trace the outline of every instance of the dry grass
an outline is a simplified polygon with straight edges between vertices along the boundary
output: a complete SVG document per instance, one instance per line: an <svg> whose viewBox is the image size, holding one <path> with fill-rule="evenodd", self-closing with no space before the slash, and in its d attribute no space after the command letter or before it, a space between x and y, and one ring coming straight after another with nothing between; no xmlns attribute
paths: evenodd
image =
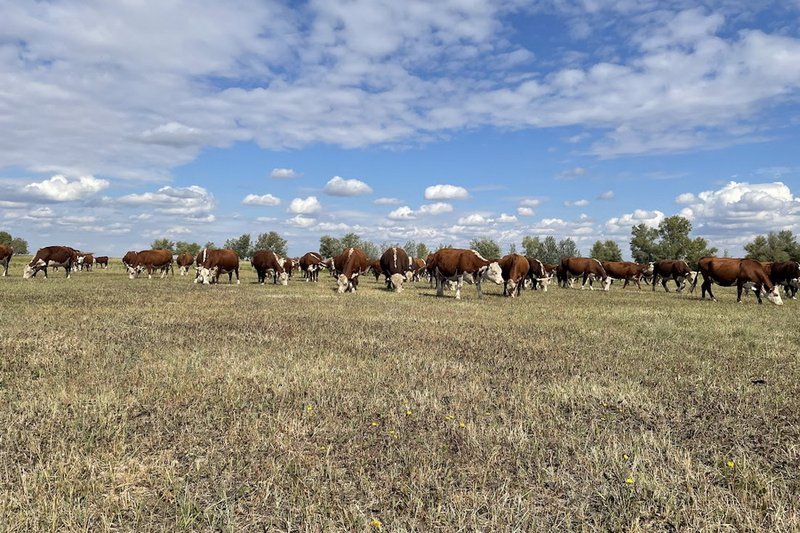
<svg viewBox="0 0 800 533"><path fill-rule="evenodd" d="M166 529L369 530L377 518L385 530L528 529L800 529L800 418L798 301L779 307L748 302L737 306L732 292L723 290L716 304L664 292L554 290L506 300L493 285L482 302L468 286L463 301L436 298L424 282L398 295L384 292L367 277L356 295L337 295L331 277L316 285L294 280L287 287L254 285L255 273L245 268L242 286L195 286L186 278L127 280L114 260L115 270L22 281L22 259L12 261L13 277L0 279L3 301L0 316L0 515L4 530L161 530Z"/></svg>

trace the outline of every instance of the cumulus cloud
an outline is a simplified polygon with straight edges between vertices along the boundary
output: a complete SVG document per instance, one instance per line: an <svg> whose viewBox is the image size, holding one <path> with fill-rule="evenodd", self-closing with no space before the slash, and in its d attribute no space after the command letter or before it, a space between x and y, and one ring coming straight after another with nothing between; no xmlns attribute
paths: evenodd
<svg viewBox="0 0 800 533"><path fill-rule="evenodd" d="M273 168L270 174L270 177L276 179L292 179L297 178L301 176L301 174L290 168Z"/></svg>
<svg viewBox="0 0 800 533"><path fill-rule="evenodd" d="M697 201L697 199L693 193L682 193L675 198L675 202L679 204L689 204L693 203Z"/></svg>
<svg viewBox="0 0 800 533"><path fill-rule="evenodd" d="M418 213L422 215L437 215L445 213L452 212L454 209L452 205L448 203L444 202L437 202L429 204L424 204L418 209Z"/></svg>
<svg viewBox="0 0 800 533"><path fill-rule="evenodd" d="M498 219L499 222L508 223L517 222L517 217L513 215L509 215L505 213L502 213Z"/></svg>
<svg viewBox="0 0 800 533"><path fill-rule="evenodd" d="M324 188L324 192L329 195L334 196L348 197L364 195L372 193L372 188L364 182L356 179L345 179L339 176L335 176L330 180L329 180Z"/></svg>
<svg viewBox="0 0 800 533"><path fill-rule="evenodd" d="M31 197L35 199L58 202L79 200L93 195L109 186L109 182L103 179L99 179L92 176L82 176L75 180L70 180L62 175L56 175L44 181L31 183L26 185L22 188L23 196Z"/></svg>
<svg viewBox="0 0 800 533"><path fill-rule="evenodd" d="M516 209L519 216L533 216L535 215L535 211L534 209L530 207L521 206Z"/></svg>
<svg viewBox="0 0 800 533"><path fill-rule="evenodd" d="M246 205L271 206L276 206L280 204L281 200L271 194L261 195L248 194L243 200L242 203Z"/></svg>
<svg viewBox="0 0 800 533"><path fill-rule="evenodd" d="M481 214L475 213L476 214L471 214L464 217L460 217L458 220L458 224L466 226L473 226L486 224L492 221Z"/></svg>
<svg viewBox="0 0 800 533"><path fill-rule="evenodd" d="M309 214L318 212L322 209L322 205L318 200L316 196L310 196L306 198L294 198L291 202L288 209L289 212L301 214Z"/></svg>
<svg viewBox="0 0 800 533"><path fill-rule="evenodd" d="M402 206L392 211L388 214L388 218L392 220L408 220L415 219L416 217L413 210L407 206Z"/></svg>
<svg viewBox="0 0 800 533"><path fill-rule="evenodd" d="M649 211L642 209L637 209L632 213L624 214L618 217L613 217L608 220L605 225L605 230L610 234L629 234L632 226L643 223L653 228L657 227L660 222L664 220L665 214L658 210Z"/></svg>
<svg viewBox="0 0 800 533"><path fill-rule="evenodd" d="M316 222L314 218L308 217L299 214L286 220L285 222L287 225L294 226L300 228L307 228L311 226Z"/></svg>
<svg viewBox="0 0 800 533"><path fill-rule="evenodd" d="M446 184L440 184L438 185L430 186L425 189L424 197L428 200L442 200L465 199L469 199L469 192L463 187Z"/></svg>
<svg viewBox="0 0 800 533"><path fill-rule="evenodd" d="M121 204L132 206L150 206L156 211L164 214L185 215L191 215L210 212L215 206L214 196L202 186L193 185L188 187L175 187L169 186L163 187L154 192L138 194L132 194L120 197L116 200Z"/></svg>
<svg viewBox="0 0 800 533"><path fill-rule="evenodd" d="M379 205L398 205L402 204L402 200L397 198L391 197L380 197L373 201L374 204Z"/></svg>
<svg viewBox="0 0 800 533"><path fill-rule="evenodd" d="M539 199L533 198L528 198L520 201L519 205L521 206L534 208L539 206L543 202Z"/></svg>
<svg viewBox="0 0 800 533"><path fill-rule="evenodd" d="M599 194L597 198L600 200L610 200L614 198L615 194L613 190L609 190L603 192Z"/></svg>
<svg viewBox="0 0 800 533"><path fill-rule="evenodd" d="M562 204L567 207L583 207L588 206L590 202L588 200L584 199L578 199L580 200L570 201L566 201Z"/></svg>

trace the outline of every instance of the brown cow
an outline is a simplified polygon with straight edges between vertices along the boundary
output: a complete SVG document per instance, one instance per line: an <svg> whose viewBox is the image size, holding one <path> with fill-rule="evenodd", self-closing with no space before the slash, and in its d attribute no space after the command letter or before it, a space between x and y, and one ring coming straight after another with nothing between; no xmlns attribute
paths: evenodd
<svg viewBox="0 0 800 533"><path fill-rule="evenodd" d="M134 279L142 272L146 270L148 274L148 279L152 279L153 271L162 270L161 280L165 277L173 262L172 252L168 250L158 249L156 250L145 250L137 252L127 267L129 276L129 279Z"/></svg>
<svg viewBox="0 0 800 533"><path fill-rule="evenodd" d="M787 297L794 299L797 290L798 280L800 277L800 264L794 261L770 262L759 261L773 284L777 286L783 286ZM756 283L749 282L744 285L746 289L756 289Z"/></svg>
<svg viewBox="0 0 800 533"><path fill-rule="evenodd" d="M652 274L652 287L654 292L659 279L666 292L670 292L666 284L670 278L674 280L676 284L677 292L681 293L688 283L691 284L689 293L693 293L696 286L697 278L697 272L693 272L685 260L678 260L666 259L653 262Z"/></svg>
<svg viewBox="0 0 800 533"><path fill-rule="evenodd" d="M403 248L393 247L386 250L381 257L379 261L379 266L383 275L385 276L387 289L399 292L403 290L402 285L411 266L410 260L406 252Z"/></svg>
<svg viewBox="0 0 800 533"><path fill-rule="evenodd" d="M444 296L444 281L456 280L456 299L460 299L461 289L465 275L472 277L475 282L478 298L482 298L481 282L486 279L498 284L503 284L502 271L497 261L487 260L476 251L463 249L443 248L434 253L427 264L427 268L433 271L436 278L437 296Z"/></svg>
<svg viewBox="0 0 800 533"><path fill-rule="evenodd" d="M498 263L501 269L504 285L504 290L503 292L505 296L515 297L519 295L530 270L531 265L526 257L518 254L509 254L500 259Z"/></svg>
<svg viewBox="0 0 800 533"><path fill-rule="evenodd" d="M94 263L94 258L93 254L84 254L78 256L78 260L77 265L80 270L84 270L91 271L93 267Z"/></svg>
<svg viewBox="0 0 800 533"><path fill-rule="evenodd" d="M264 284L268 273L272 272L273 284L277 284L280 280L280 284L284 286L288 284L288 275L285 270L283 259L272 251L268 250L259 250L254 253L251 259L251 264L256 271L258 276L258 282Z"/></svg>
<svg viewBox="0 0 800 533"><path fill-rule="evenodd" d="M232 284L232 277L235 272L237 280L237 285L240 284L239 273L239 257L237 253L230 249L217 249L211 250L203 249L203 262L200 267L198 274L194 281L196 283L201 283L205 284L218 283L220 275L227 273L229 276L229 284Z"/></svg>
<svg viewBox="0 0 800 533"><path fill-rule="evenodd" d="M44 271L45 280L47 278L47 271L48 267L64 267L66 274L66 278L69 279L73 266L77 260L77 254L75 250L70 247L62 246L51 246L40 248L30 262L25 268L23 274L23 279L28 279L35 276L40 270Z"/></svg>
<svg viewBox="0 0 800 533"><path fill-rule="evenodd" d="M594 290L591 282L595 279L602 281L603 291L608 291L610 287L611 281L599 260L593 258L573 257L563 257L561 263L561 273L562 279L568 281L570 277L582 277L583 281L581 287L582 291L585 287L587 280L590 281L590 290Z"/></svg>
<svg viewBox="0 0 800 533"><path fill-rule="evenodd" d="M98 267L106 269L108 268L109 258L108 256L100 256L96 258L95 259L95 263Z"/></svg>
<svg viewBox="0 0 800 533"><path fill-rule="evenodd" d="M306 282L310 281L317 282L319 275L319 271L323 268L322 263L322 258L320 254L315 252L308 252L301 257L299 261L300 269L305 273Z"/></svg>
<svg viewBox="0 0 800 533"><path fill-rule="evenodd" d="M526 257L530 266L527 277L531 282L531 289L536 291L541 284L543 292L546 292L553 275L553 273L558 265L549 265L553 267L548 272L548 264L544 263L537 259L532 257Z"/></svg>
<svg viewBox="0 0 800 533"><path fill-rule="evenodd" d="M640 283L642 276L648 272L652 272L652 264L643 264L632 262L619 262L603 261L602 265L609 277L613 280L624 280L623 289L632 281L636 284L640 291L642 286Z"/></svg>
<svg viewBox="0 0 800 533"><path fill-rule="evenodd" d="M4 245L0 245L0 266L4 267L3 277L7 276L10 262L11 258L13 255L13 249L9 246Z"/></svg>
<svg viewBox="0 0 800 533"><path fill-rule="evenodd" d="M762 303L761 294L762 289L766 288L765 292L768 299L777 305L783 305L777 286L773 284L760 262L750 259L718 258L712 257L704 257L699 262L699 267L704 279L701 288L701 299L705 299L706 291L712 300L717 301L711 290L712 281L722 286L731 286L736 283L737 289L737 303L741 303L742 292L746 283L751 282L755 284L758 303Z"/></svg>
<svg viewBox="0 0 800 533"><path fill-rule="evenodd" d="M123 256L122 261L123 265L127 268L131 266L132 266L134 259L135 261L136 253L138 252L133 251L129 251Z"/></svg>
<svg viewBox="0 0 800 533"><path fill-rule="evenodd" d="M284 269L287 273L288 279L292 279L292 274L295 267L296 262L297 261L288 257L284 259L283 264Z"/></svg>
<svg viewBox="0 0 800 533"><path fill-rule="evenodd" d="M369 269L375 277L377 283L382 273L381 262L380 258L370 262L369 265Z"/></svg>
<svg viewBox="0 0 800 533"><path fill-rule="evenodd" d="M187 275L191 266L195 260L194 256L191 253L185 252L180 253L176 259L176 263L179 267L179 271L181 276Z"/></svg>
<svg viewBox="0 0 800 533"><path fill-rule="evenodd" d="M355 292L357 289L359 275L367 271L369 267L369 262L365 254L361 249L352 247L346 249L339 255L334 258L332 263L340 274L337 279L338 289L338 293L351 292Z"/></svg>
<svg viewBox="0 0 800 533"><path fill-rule="evenodd" d="M427 274L426 266L426 262L421 258L417 257L412 259L410 267L412 271L412 281L416 282L421 280L422 276Z"/></svg>

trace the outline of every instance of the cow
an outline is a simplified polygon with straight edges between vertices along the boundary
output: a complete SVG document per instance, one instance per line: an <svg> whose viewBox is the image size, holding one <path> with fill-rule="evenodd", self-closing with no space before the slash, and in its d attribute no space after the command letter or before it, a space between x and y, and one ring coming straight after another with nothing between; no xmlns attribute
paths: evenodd
<svg viewBox="0 0 800 533"><path fill-rule="evenodd" d="M501 269L504 286L503 292L505 296L515 297L519 295L524 284L524 280L528 277L531 265L527 258L521 255L513 253L503 257L497 262Z"/></svg>
<svg viewBox="0 0 800 533"><path fill-rule="evenodd" d="M271 273L273 280L273 284L277 284L280 280L280 284L284 286L288 284L288 275L284 267L284 260L272 251L266 250L259 250L254 253L250 261L252 266L256 271L258 276L258 280L261 284L265 283L267 275Z"/></svg>
<svg viewBox="0 0 800 533"><path fill-rule="evenodd" d="M219 249L209 250L205 249L202 251L203 259L197 276L194 281L196 283L201 283L205 284L218 283L220 275L227 273L229 277L229 284L232 284L232 277L235 272L237 280L237 285L240 284L239 273L239 257L237 253L230 249Z"/></svg>
<svg viewBox="0 0 800 533"><path fill-rule="evenodd" d="M666 292L670 292L666 284L670 278L675 281L677 292L680 293L690 284L690 293L693 293L697 282L697 272L692 271L688 264L685 260L677 260L665 259L665 260L654 261L652 271L652 290L655 291L657 283L660 281Z"/></svg>
<svg viewBox="0 0 800 533"><path fill-rule="evenodd" d="M296 264L296 260L286 257L283 262L283 267L287 274L288 279L292 279L292 274Z"/></svg>
<svg viewBox="0 0 800 533"><path fill-rule="evenodd" d="M602 265L609 277L613 280L624 280L623 289L632 281L636 284L639 290L641 290L641 286L640 282L643 275L648 272L652 272L653 268L652 264L645 264L630 262L603 261Z"/></svg>
<svg viewBox="0 0 800 533"><path fill-rule="evenodd" d="M427 275L426 265L426 261L421 258L417 257L412 259L411 263L412 279L415 282L420 281L423 275Z"/></svg>
<svg viewBox="0 0 800 533"><path fill-rule="evenodd" d="M369 262L362 249L352 247L346 249L339 255L333 258L332 262L339 273L337 280L338 288L338 293L353 292L357 290L359 275L367 271L369 267Z"/></svg>
<svg viewBox="0 0 800 533"><path fill-rule="evenodd" d="M80 270L84 270L91 271L93 267L94 263L94 258L93 254L84 254L78 256L78 260L77 263Z"/></svg>
<svg viewBox="0 0 800 533"><path fill-rule="evenodd" d="M142 272L146 270L148 274L148 279L152 279L152 273L160 269L162 272L161 279L163 279L172 266L173 261L172 252L168 250L158 249L156 250L145 250L137 252L130 262L127 267L129 279L134 279Z"/></svg>
<svg viewBox="0 0 800 533"><path fill-rule="evenodd" d="M369 269L375 277L377 284L382 273L381 262L380 258L370 262L369 265Z"/></svg>
<svg viewBox="0 0 800 533"><path fill-rule="evenodd" d="M108 269L109 260L109 256L98 256L95 260L95 264L100 268Z"/></svg>
<svg viewBox="0 0 800 533"><path fill-rule="evenodd" d="M6 277L8 275L8 271L11 258L13 255L13 249L9 246L4 245L0 245L0 266L4 267L3 277Z"/></svg>
<svg viewBox="0 0 800 533"><path fill-rule="evenodd" d="M314 252L308 252L299 259L299 266L306 276L306 282L311 281L318 282L319 272L323 267L321 254Z"/></svg>
<svg viewBox="0 0 800 533"><path fill-rule="evenodd" d="M436 280L437 296L444 296L444 281L456 281L456 299L461 299L461 289L465 275L473 278L475 282L478 298L482 298L481 282L486 279L499 285L503 283L503 277L501 268L496 260L489 260L485 258L475 250L448 248L443 248L434 253L426 264L427 269L434 272Z"/></svg>
<svg viewBox="0 0 800 533"><path fill-rule="evenodd" d="M760 263L773 284L777 286L783 286L786 296L794 300L797 289L798 281L800 277L800 264L794 261L768 262L761 261ZM756 290L756 284L752 282L745 283L745 288Z"/></svg>
<svg viewBox="0 0 800 533"><path fill-rule="evenodd" d="M379 266L383 275L385 276L387 289L399 292L403 291L402 284L404 280L411 279L406 277L411 265L411 262L406 252L403 248L395 247L391 247L384 252L379 261Z"/></svg>
<svg viewBox="0 0 800 533"><path fill-rule="evenodd" d="M40 270L44 271L45 280L48 277L47 272L48 267L64 267L66 274L66 278L70 279L72 269L77 260L77 254L75 250L69 247L63 246L51 246L38 249L30 262L25 268L23 274L23 279L28 279L35 276Z"/></svg>
<svg viewBox="0 0 800 533"><path fill-rule="evenodd" d="M195 260L194 256L188 252L183 252L178 255L176 259L176 263L179 268L179 272L181 276L188 275L189 270Z"/></svg>
<svg viewBox="0 0 800 533"><path fill-rule="evenodd" d="M530 280L531 289L536 290L541 285L543 291L546 292L553 275L555 268L559 265L552 265L552 270L548 271L548 264L544 263L537 259L532 257L526 257L530 266L526 279Z"/></svg>
<svg viewBox="0 0 800 533"><path fill-rule="evenodd" d="M132 251L127 251L126 253L121 260L126 269L131 266L132 266L134 259L135 261L136 254L137 252L130 250Z"/></svg>
<svg viewBox="0 0 800 533"><path fill-rule="evenodd" d="M588 280L590 283L589 288L593 291L592 281L595 279L602 281L603 291L608 291L610 287L611 281L599 260L593 258L573 257L563 257L561 263L561 270L560 274L565 283L568 283L570 277L582 277L583 281L581 287L582 291L585 287Z"/></svg>
<svg viewBox="0 0 800 533"><path fill-rule="evenodd" d="M737 303L741 303L742 292L746 283L751 282L755 284L758 303L762 304L761 292L764 288L768 300L777 305L783 304L777 287L770 279L760 262L750 259L705 257L699 260L699 267L704 279L701 288L701 299L705 299L706 291L712 300L717 301L711 290L712 282L724 286L737 285Z"/></svg>

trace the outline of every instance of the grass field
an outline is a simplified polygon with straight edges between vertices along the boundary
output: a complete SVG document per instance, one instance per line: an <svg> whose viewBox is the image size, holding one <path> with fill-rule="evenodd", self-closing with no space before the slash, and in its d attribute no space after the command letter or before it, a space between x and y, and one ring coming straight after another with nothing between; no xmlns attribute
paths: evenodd
<svg viewBox="0 0 800 533"><path fill-rule="evenodd" d="M293 279L287 287L255 285L255 273L245 266L241 285L196 286L186 277L128 280L116 259L111 270L23 281L23 259L14 257L9 278L0 278L0 504L1 530L370 530L470 530L542 529L693 530L800 530L800 302L736 305L733 290L720 289L717 304L671 293L613 289L610 293L557 289L506 300L497 286L486 287L487 297L477 301L474 287L465 287L462 301L436 297L426 282L394 295L365 277L357 294L336 295L334 281L325 274L318 286Z"/></svg>

